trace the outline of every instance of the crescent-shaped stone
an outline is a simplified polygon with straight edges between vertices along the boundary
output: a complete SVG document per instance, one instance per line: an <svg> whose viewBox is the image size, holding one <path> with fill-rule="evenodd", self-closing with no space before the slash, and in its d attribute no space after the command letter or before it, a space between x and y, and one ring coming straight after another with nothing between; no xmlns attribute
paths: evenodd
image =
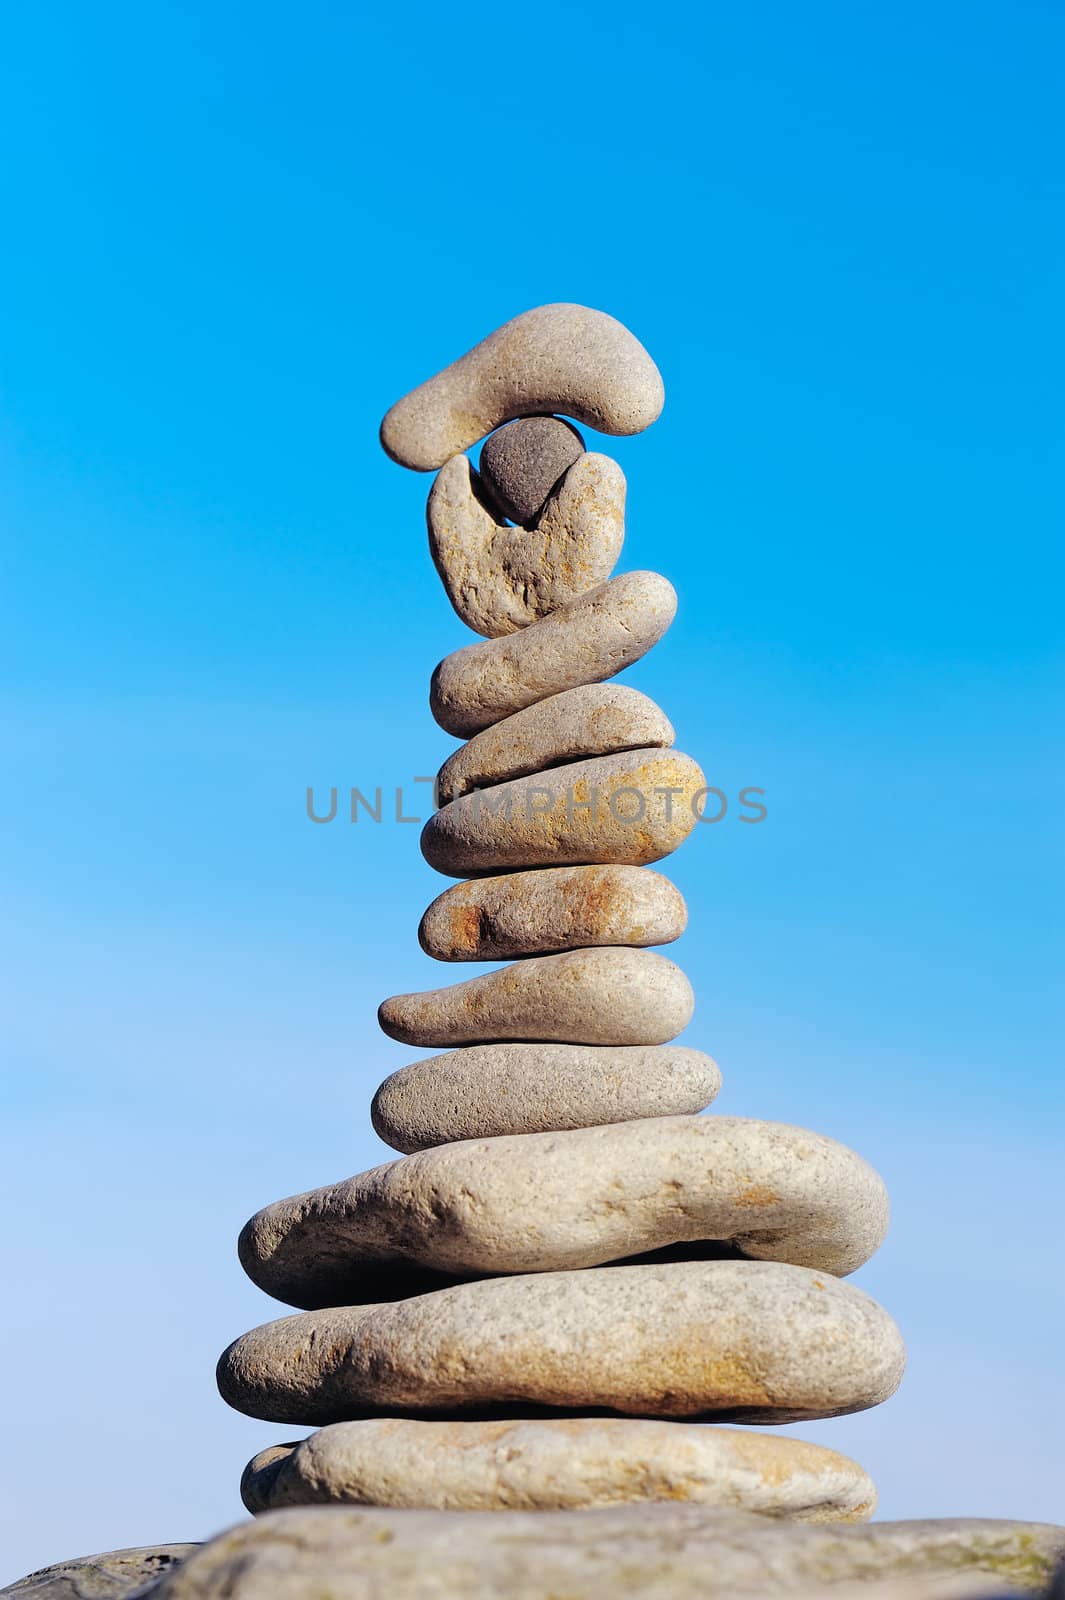
<svg viewBox="0 0 1065 1600"><path fill-rule="evenodd" d="M534 529L498 523L478 492L481 484L465 454L452 457L438 473L426 504L430 553L455 612L472 630L493 639L510 634L537 621L608 579L618 560L624 539L625 478L618 464L605 455L590 453L581 455L549 499Z"/></svg>
<svg viewBox="0 0 1065 1600"><path fill-rule="evenodd" d="M560 412L609 435L632 435L645 429L658 418L665 400L661 375L646 350L620 322L603 312L572 303L555 303L532 309L503 324L470 351L396 402L385 415L379 432L383 448L393 460L416 471L433 470L511 418L531 414Z"/></svg>

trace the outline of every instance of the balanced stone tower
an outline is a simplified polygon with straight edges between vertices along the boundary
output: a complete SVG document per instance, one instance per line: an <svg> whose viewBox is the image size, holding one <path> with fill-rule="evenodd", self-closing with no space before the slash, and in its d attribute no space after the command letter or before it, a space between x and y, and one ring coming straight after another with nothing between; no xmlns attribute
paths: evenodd
<svg viewBox="0 0 1065 1600"><path fill-rule="evenodd" d="M429 548L453 608L481 638L445 658L431 677L431 713L461 744L440 769L438 807L421 836L425 859L455 882L426 909L418 933L425 952L443 963L508 962L465 981L383 1002L380 1026L402 1043L444 1051L395 1071L375 1093L372 1123L400 1158L350 1179L267 1206L246 1225L239 1244L244 1269L267 1292L301 1311L238 1338L219 1363L221 1393L243 1413L319 1431L256 1456L241 1486L250 1511L324 1503L397 1508L571 1511L629 1503L682 1502L819 1522L866 1520L877 1498L865 1471L840 1454L790 1437L722 1424L781 1424L857 1411L886 1399L898 1385L905 1357L897 1328L879 1305L845 1281L882 1243L889 1208L881 1179L859 1156L827 1137L788 1125L701 1113L717 1095L721 1076L709 1055L670 1043L692 1018L693 992L681 969L655 949L682 934L688 913L678 889L652 867L692 832L707 792L697 761L677 751L667 714L637 689L612 682L664 637L677 603L668 579L647 570L612 576L624 536L625 479L615 460L587 448L572 420L609 435L637 434L658 418L664 395L656 365L633 336L607 314L564 303L521 314L391 408L380 430L385 451L403 467L436 473L428 499ZM476 471L466 452L486 436Z"/></svg>

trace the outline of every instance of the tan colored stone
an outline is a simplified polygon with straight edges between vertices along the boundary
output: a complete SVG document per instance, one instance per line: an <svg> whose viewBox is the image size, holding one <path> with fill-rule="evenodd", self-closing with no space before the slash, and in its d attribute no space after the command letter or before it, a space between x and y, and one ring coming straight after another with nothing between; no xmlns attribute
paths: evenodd
<svg viewBox="0 0 1065 1600"><path fill-rule="evenodd" d="M478 470L493 500L511 521L527 526L533 524L554 489L585 449L583 438L570 423L553 416L525 416L509 423L488 436L482 448L478 464Z"/></svg>
<svg viewBox="0 0 1065 1600"><path fill-rule="evenodd" d="M332 1185L268 1205L249 1221L239 1239L240 1260L256 1285L275 1297L300 1306L339 1305L360 1297L360 1273L372 1262L400 1262L456 1274L534 1273L587 1268L679 1244L727 1243L751 1258L795 1264L840 1276L854 1271L874 1254L887 1232L888 1202L883 1181L856 1153L826 1136L783 1124L716 1115L659 1117L555 1132L522 1134L438 1145Z"/></svg>
<svg viewBox="0 0 1065 1600"><path fill-rule="evenodd" d="M557 952L593 945L644 947L673 942L685 931L688 911L682 896L669 879L647 868L618 865L543 868L465 881L452 885L434 900L423 914L417 935L425 953L442 961L492 961Z"/></svg>
<svg viewBox="0 0 1065 1600"><path fill-rule="evenodd" d="M704 774L691 757L673 750L637 749L570 763L473 792L447 804L429 818L421 833L421 850L427 862L439 872L455 876L471 876L540 867L607 864L642 866L663 858L682 844L696 826L706 794Z"/></svg>
<svg viewBox="0 0 1065 1600"><path fill-rule="evenodd" d="M675 615L676 595L669 581L656 573L639 571L622 574L588 591L551 614L506 637L478 641L447 656L434 670L430 688L430 710L441 728L463 739L549 696L584 684L608 680L648 652L666 632Z"/></svg>
<svg viewBox="0 0 1065 1600"><path fill-rule="evenodd" d="M499 523L483 497L483 487L465 455L454 456L438 473L428 499L427 516L430 551L455 613L473 630L493 639L528 626L607 580L618 560L624 538L625 479L620 467L608 456L593 453L580 456L549 500L534 530Z"/></svg>
<svg viewBox="0 0 1065 1600"><path fill-rule="evenodd" d="M400 1042L420 1046L448 1046L497 1041L550 1041L615 1045L654 1045L668 1042L689 1023L695 1002L691 987L679 966L651 951L621 947L584 949L521 961L444 988L389 997L379 1006L378 1019L384 1032Z"/></svg>
<svg viewBox="0 0 1065 1600"><path fill-rule="evenodd" d="M665 397L661 378L648 353L622 324L603 312L575 304L559 303L533 308L502 325L469 352L403 397L386 414L380 428L381 443L392 460L418 471L432 470L512 418L541 413L564 413L607 435L633 435L648 427L660 414Z"/></svg>
<svg viewBox="0 0 1065 1600"><path fill-rule="evenodd" d="M797 1439L713 1426L636 1419L598 1418L440 1422L384 1418L333 1424L298 1444L263 1451L250 1462L240 1485L244 1504L254 1514L287 1506L345 1504L480 1511L581 1509L620 1503L679 1502L752 1511L811 1523L867 1521L876 1506L876 1490L866 1473L849 1458Z"/></svg>
<svg viewBox="0 0 1065 1600"><path fill-rule="evenodd" d="M711 1058L697 1050L678 1046L610 1047L552 1043L499 1043L468 1047L411 1063L395 1071L377 1090L370 1110L374 1128L385 1142L406 1153L457 1141L588 1127L643 1118L693 1114L705 1108L720 1090L720 1072Z"/></svg>
<svg viewBox="0 0 1065 1600"><path fill-rule="evenodd" d="M659 707L647 696L627 686L611 683L584 685L547 698L483 730L452 754L440 768L436 786L442 803L473 791L581 759L642 748L666 748L674 744L674 728Z"/></svg>
<svg viewBox="0 0 1065 1600"><path fill-rule="evenodd" d="M700 1506L652 1504L580 1511L469 1513L336 1506L283 1509L238 1525L195 1552L152 1592L152 1600L405 1600L735 1600L735 1596L787 1596L795 1600L978 1600L997 1579L999 1592L1042 1593L1065 1550L1065 1530L1050 1525L983 1519L819 1526Z"/></svg>
<svg viewBox="0 0 1065 1600"><path fill-rule="evenodd" d="M895 1391L905 1358L900 1334L887 1313L861 1291L827 1273L776 1262L717 1260L623 1266L481 1279L395 1303L315 1310L275 1321L241 1336L222 1356L218 1370L220 1393L237 1410L266 1420L315 1426L379 1412L452 1416L473 1410L496 1417L527 1405L565 1411L596 1409L636 1416L783 1423L837 1415L876 1405ZM331 1245L323 1229L323 1258ZM535 1186L529 1203L541 1205Z"/></svg>

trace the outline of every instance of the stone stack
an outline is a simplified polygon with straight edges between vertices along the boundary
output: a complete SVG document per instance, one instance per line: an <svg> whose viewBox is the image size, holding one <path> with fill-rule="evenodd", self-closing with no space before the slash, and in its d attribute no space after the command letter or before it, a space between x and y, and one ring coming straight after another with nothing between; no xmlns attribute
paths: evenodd
<svg viewBox="0 0 1065 1600"><path fill-rule="evenodd" d="M786 1423L853 1412L888 1398L902 1375L903 1343L887 1313L843 1279L870 1258L885 1234L888 1202L879 1176L831 1138L786 1125L701 1113L716 1096L721 1076L709 1055L671 1043L692 1018L693 992L681 969L655 949L683 933L687 908L674 884L651 868L691 834L707 790L697 762L676 750L668 716L640 691L611 681L661 640L676 611L673 587L656 572L613 574L624 536L625 477L611 457L589 450L571 420L609 434L636 434L657 419L664 398L660 376L642 345L608 315L557 304L518 317L390 409L380 430L385 450L403 466L437 473L428 498L429 548L455 612L482 637L439 663L429 697L436 722L465 741L440 769L438 805L421 838L427 862L458 881L429 905L418 932L425 952L444 963L507 962L449 987L391 997L379 1008L383 1031L406 1044L444 1051L393 1072L373 1098L373 1126L402 1158L337 1184L267 1206L244 1227L239 1257L257 1285L302 1312L245 1334L221 1358L223 1396L248 1415L319 1431L257 1455L244 1474L243 1498L252 1512L318 1503L451 1510L576 1510L636 1502L684 1502L811 1521L860 1521L872 1514L876 1491L860 1466L827 1448L721 1423ZM476 471L466 451L487 435Z"/></svg>

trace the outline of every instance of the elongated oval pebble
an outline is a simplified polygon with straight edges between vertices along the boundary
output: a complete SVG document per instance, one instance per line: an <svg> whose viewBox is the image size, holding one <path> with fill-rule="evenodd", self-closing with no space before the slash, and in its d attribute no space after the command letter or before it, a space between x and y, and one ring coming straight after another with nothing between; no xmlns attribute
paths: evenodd
<svg viewBox="0 0 1065 1600"><path fill-rule="evenodd" d="M648 652L667 630L676 612L676 593L667 579L653 572L637 571L618 575L515 633L473 643L447 656L434 670L430 688L430 710L441 728L464 739L497 721L564 690L608 680Z"/></svg>
<svg viewBox="0 0 1065 1600"><path fill-rule="evenodd" d="M720 1090L720 1072L712 1059L700 1051L680 1046L615 1047L549 1043L507 1043L471 1046L411 1063L397 1070L380 1085L370 1107L376 1133L394 1148L407 1153L454 1141L594 1126L642 1118L692 1114L705 1108Z"/></svg>
<svg viewBox="0 0 1065 1600"><path fill-rule="evenodd" d="M663 858L681 845L697 824L706 792L704 775L691 757L676 751L641 749L563 765L462 796L429 817L421 833L421 850L427 862L439 872L459 877L568 864L616 864L642 866Z"/></svg>
<svg viewBox="0 0 1065 1600"><path fill-rule="evenodd" d="M469 880L452 885L428 906L419 924L418 937L426 954L443 961L496 961L598 945L645 947L672 942L684 932L688 912L680 891L664 876L646 867L620 865L592 865L537 869Z"/></svg>
<svg viewBox="0 0 1065 1600"><path fill-rule="evenodd" d="M404 396L385 414L380 431L381 443L391 459L414 470L430 471L512 418L538 413L564 413L607 435L627 435L641 432L658 418L665 398L661 377L646 350L620 322L603 312L571 303L555 303L529 310L502 325L462 357Z"/></svg>
<svg viewBox="0 0 1065 1600"><path fill-rule="evenodd" d="M750 1257L785 1262L839 1275L854 1271L875 1252L887 1232L888 1204L883 1180L856 1152L823 1135L783 1124L720 1116L669 1116L566 1131L472 1140L424 1150L334 1185L274 1203L255 1215L240 1233L239 1253L246 1272L263 1291L302 1307L356 1302L368 1265L390 1261L457 1274L550 1272L587 1268L675 1245L727 1244Z"/></svg>
<svg viewBox="0 0 1065 1600"><path fill-rule="evenodd" d="M445 1046L494 1041L540 1040L613 1045L653 1045L668 1042L689 1023L694 1003L691 986L680 968L663 956L647 950L605 947L577 950L518 962L445 988L390 997L379 1006L379 1024L388 1035L404 1043L422 1046Z"/></svg>
<svg viewBox="0 0 1065 1600"><path fill-rule="evenodd" d="M649 1419L589 1417L446 1422L387 1417L332 1424L298 1444L260 1452L249 1464L240 1483L243 1502L252 1514L287 1506L346 1504L481 1511L582 1509L613 1504L664 1501L749 1510L810 1523L867 1521L876 1505L876 1490L857 1463L831 1450L786 1436Z"/></svg>
<svg viewBox="0 0 1065 1600"><path fill-rule="evenodd" d="M218 1370L219 1392L235 1409L264 1420L318 1426L378 1412L455 1415L474 1409L495 1415L525 1404L555 1411L598 1409L627 1415L786 1423L862 1410L887 1398L899 1384L905 1358L900 1334L888 1314L860 1290L827 1274L776 1262L714 1261L613 1267L479 1280L391 1304L312 1311L270 1323L241 1336L222 1356Z"/></svg>
<svg viewBox="0 0 1065 1600"><path fill-rule="evenodd" d="M670 748L675 736L671 723L654 701L639 691L624 685L610 683L585 685L548 697L476 734L441 765L436 787L443 802L480 789L579 759L638 748Z"/></svg>
<svg viewBox="0 0 1065 1600"><path fill-rule="evenodd" d="M482 448L478 464L479 473L495 503L515 524L530 525L538 515L552 492L585 449L583 438L572 425L555 416L525 416L512 421L488 436Z"/></svg>

